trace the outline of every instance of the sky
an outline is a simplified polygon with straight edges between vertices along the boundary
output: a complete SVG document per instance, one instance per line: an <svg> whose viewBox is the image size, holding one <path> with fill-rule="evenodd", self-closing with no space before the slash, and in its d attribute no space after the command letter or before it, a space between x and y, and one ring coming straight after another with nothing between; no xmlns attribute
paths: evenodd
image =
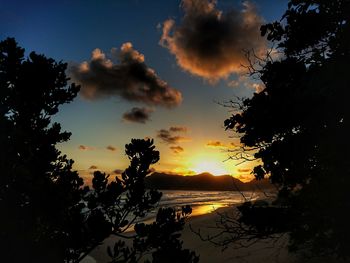
<svg viewBox="0 0 350 263"><path fill-rule="evenodd" d="M248 1L226 0L211 1L205 0L176 0L160 1L132 0L28 1L0 0L0 38L15 37L20 46L24 47L27 53L34 51L68 64L67 74L72 81L81 85L79 95L72 103L63 105L54 120L62 124L63 129L72 132L71 140L58 146L60 150L75 161L74 167L86 178L90 178L93 171L98 170L117 174L129 165L123 147L133 138L153 138L161 160L153 167L156 171L176 173L184 175L209 172L215 175L230 174L243 180L248 180L253 163L228 160L229 152L239 146L237 135L224 130L223 121L231 115L230 109L219 104L237 97L249 97L263 87L258 81L247 77L245 68L240 65L247 65L243 50L253 50L262 56L272 45L259 35L260 25L280 19L288 3L284 0L262 0Z"/></svg>

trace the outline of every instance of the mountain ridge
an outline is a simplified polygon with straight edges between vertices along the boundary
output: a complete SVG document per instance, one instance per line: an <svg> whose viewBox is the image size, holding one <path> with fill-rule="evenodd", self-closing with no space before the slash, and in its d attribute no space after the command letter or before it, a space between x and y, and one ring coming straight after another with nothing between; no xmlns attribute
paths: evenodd
<svg viewBox="0 0 350 263"><path fill-rule="evenodd" d="M152 188L162 190L196 190L219 191L249 191L263 189L275 189L268 179L258 180L254 179L251 181L245 183L236 178L232 176L228 175L215 176L209 173L203 173L195 175L184 176L175 174L171 174L158 172L155 172L145 178L145 184L147 188Z"/></svg>

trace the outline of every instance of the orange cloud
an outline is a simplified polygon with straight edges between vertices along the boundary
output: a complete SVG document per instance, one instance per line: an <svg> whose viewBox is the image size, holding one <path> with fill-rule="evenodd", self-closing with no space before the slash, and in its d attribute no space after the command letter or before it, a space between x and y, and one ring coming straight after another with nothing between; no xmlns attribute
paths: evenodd
<svg viewBox="0 0 350 263"><path fill-rule="evenodd" d="M219 141L209 141L206 145L206 146L213 147L224 147L223 143Z"/></svg>
<svg viewBox="0 0 350 263"><path fill-rule="evenodd" d="M240 86L246 87L246 88L250 89L254 89L256 93L258 93L264 90L265 87L263 83L259 82L260 83L250 80L247 75L242 75L237 79L229 81L227 85L234 88Z"/></svg>
<svg viewBox="0 0 350 263"><path fill-rule="evenodd" d="M262 17L258 15L257 11L254 5L248 2L243 2L243 6L242 10L233 9L228 12L223 12L217 9L215 0L183 0L181 5L184 11L184 15L180 23L177 26L175 20L169 19L163 23L162 34L159 44L168 49L176 57L178 65L183 69L193 74L204 78L212 82L216 82L220 79L226 79L230 74L242 72L242 64L247 64L246 58L243 50L254 50L256 54L260 54L266 50L266 42L260 35L260 27L263 23Z"/></svg>
<svg viewBox="0 0 350 263"><path fill-rule="evenodd" d="M175 168L177 169L169 170L164 170L160 171L160 172L168 174L179 175L196 175L197 173L195 171L186 169L184 168Z"/></svg>
<svg viewBox="0 0 350 263"><path fill-rule="evenodd" d="M174 152L172 153L179 154L181 153L184 152L184 149L180 146L170 146L172 147L168 147Z"/></svg>
<svg viewBox="0 0 350 263"><path fill-rule="evenodd" d="M254 178L255 177L250 174L241 174L237 176L234 177L236 178L243 182L249 182L254 179Z"/></svg>
<svg viewBox="0 0 350 263"><path fill-rule="evenodd" d="M241 173L246 173L251 171L251 169L238 169L238 172Z"/></svg>
<svg viewBox="0 0 350 263"><path fill-rule="evenodd" d="M95 165L91 165L89 168L89 170L95 170L99 168Z"/></svg>
<svg viewBox="0 0 350 263"><path fill-rule="evenodd" d="M256 93L258 93L262 92L265 88L263 84L257 83L253 83L252 86L252 88L254 88Z"/></svg>

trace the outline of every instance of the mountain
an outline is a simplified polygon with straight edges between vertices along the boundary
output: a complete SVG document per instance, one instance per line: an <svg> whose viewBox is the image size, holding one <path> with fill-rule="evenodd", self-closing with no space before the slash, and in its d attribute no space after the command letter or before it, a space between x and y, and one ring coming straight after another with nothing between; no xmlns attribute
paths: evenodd
<svg viewBox="0 0 350 263"><path fill-rule="evenodd" d="M149 176L145 178L145 183L147 188L153 188L163 190L197 190L220 191L230 191L234 190L247 191L261 189L274 189L273 185L266 179L258 181L255 179L249 182L245 183L229 175L215 176L209 173L204 173L196 175L190 176L186 176L154 172Z"/></svg>

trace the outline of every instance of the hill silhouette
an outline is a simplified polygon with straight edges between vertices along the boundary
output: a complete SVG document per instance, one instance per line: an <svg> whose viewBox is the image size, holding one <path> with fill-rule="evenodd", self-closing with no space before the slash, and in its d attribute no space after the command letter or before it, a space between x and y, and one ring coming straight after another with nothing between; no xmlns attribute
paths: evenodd
<svg viewBox="0 0 350 263"><path fill-rule="evenodd" d="M197 175L189 176L185 176L173 174L155 172L149 176L145 178L145 184L147 188L152 188L164 190L195 190L218 191L230 191L234 190L247 191L261 189L274 189L273 185L267 179L259 180L253 179L252 181L245 183L234 177L227 175L215 176L209 173L202 173Z"/></svg>

